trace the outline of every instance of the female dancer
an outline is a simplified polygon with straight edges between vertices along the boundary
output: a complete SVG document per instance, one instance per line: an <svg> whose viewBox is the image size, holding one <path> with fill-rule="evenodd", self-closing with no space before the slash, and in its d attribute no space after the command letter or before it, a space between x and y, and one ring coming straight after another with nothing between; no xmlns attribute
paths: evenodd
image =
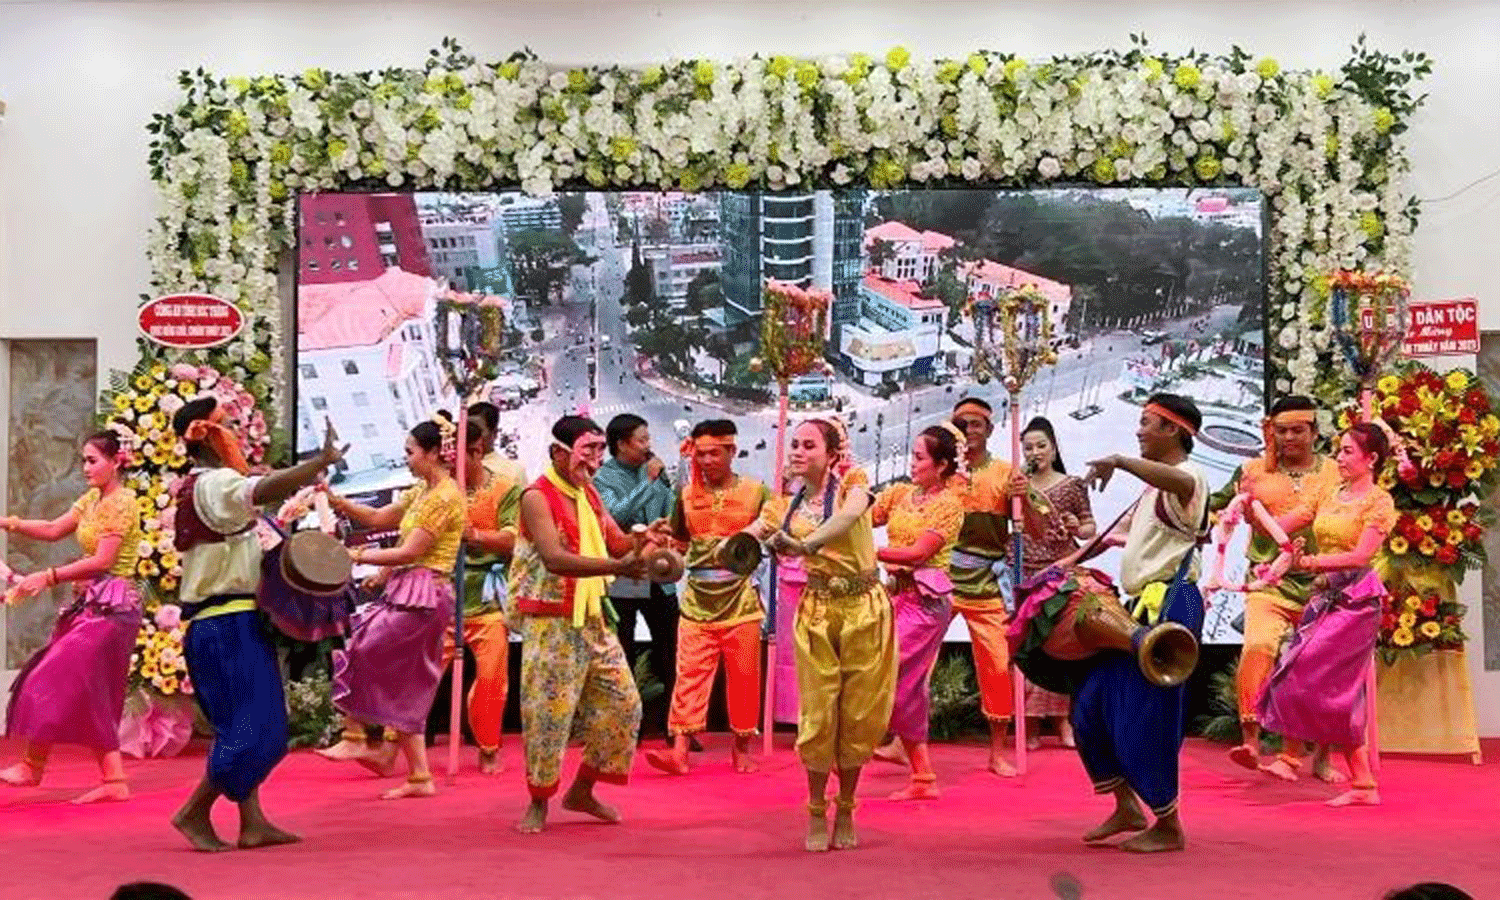
<svg viewBox="0 0 1500 900"><path fill-rule="evenodd" d="M25 739L21 761L0 772L0 781L15 786L39 785L52 744L73 743L90 747L97 754L103 783L75 799L74 803L129 799L118 739L131 656L141 624L141 600L134 580L141 532L135 494L119 482L124 459L117 434L105 430L89 437L82 447L82 468L90 489L64 514L53 521L23 520L8 516L0 520L6 531L52 542L75 532L85 555L71 563L27 575L6 597L8 604L35 595L48 586L74 580L76 600L59 615L51 641L28 660L13 686L7 717L7 735Z"/></svg>
<svg viewBox="0 0 1500 900"><path fill-rule="evenodd" d="M1046 510L1034 510L1023 533L1022 569L1024 578L1029 578L1077 549L1078 542L1092 539L1097 531L1086 489L1082 479L1067 475L1050 420L1036 416L1026 427L1022 436L1022 447L1031 489L1028 494L1045 498ZM1032 721L1028 739L1029 749L1039 748L1038 720L1049 717L1055 722L1063 746L1075 747L1069 715L1070 699L1029 683L1026 687L1026 713Z"/></svg>
<svg viewBox="0 0 1500 900"><path fill-rule="evenodd" d="M1319 575L1300 622L1259 700L1259 722L1287 738L1285 751L1264 770L1289 781L1297 776L1302 740L1342 747L1352 776L1350 790L1329 801L1329 806L1377 805L1380 801L1366 746L1366 676L1378 634L1385 588L1370 564L1398 518L1390 495L1373 482L1390 452L1389 441L1380 426L1360 422L1341 435L1335 460L1343 483L1327 489L1311 503L1277 520L1289 534L1311 523L1319 554L1298 557L1293 567Z"/></svg>
<svg viewBox="0 0 1500 900"><path fill-rule="evenodd" d="M444 637L454 615L454 590L450 579L465 528L465 501L448 470L455 457L456 425L440 415L413 428L406 441L407 465L418 482L390 505L375 509L330 494L332 508L357 524L369 528L399 527L400 543L392 549L353 549L353 561L392 568L375 609L360 619L349 637L347 649L334 655L333 703L346 717L346 723L386 724L397 732L397 743L410 769L406 783L381 794L384 800L435 794L425 746L425 722L441 678ZM347 728L344 742L322 755L336 759L352 758L383 776L391 773L397 748L380 751L352 745Z"/></svg>
<svg viewBox="0 0 1500 900"><path fill-rule="evenodd" d="M931 675L951 616L952 584L947 572L949 556L963 522L964 509L961 497L949 485L958 470L959 449L965 439L957 428L947 423L925 429L911 448L911 483L896 484L879 493L872 511L873 524L888 526L888 545L875 554L891 575L889 585L895 610L899 665L890 730L900 742L911 769L910 785L890 795L892 800L929 799L939 795L928 751L928 733Z"/></svg>
<svg viewBox="0 0 1500 900"><path fill-rule="evenodd" d="M853 816L858 778L889 723L895 685L896 657L890 601L876 571L867 475L850 467L846 433L836 419L814 418L801 423L792 436L787 468L804 483L797 495L767 502L760 521L748 531L769 540L778 551L803 557L808 580L799 602L795 631L800 712L797 748L807 774L810 816L805 844L808 851L829 850L826 789L831 769L838 768L839 782L831 846L842 849L858 846Z"/></svg>

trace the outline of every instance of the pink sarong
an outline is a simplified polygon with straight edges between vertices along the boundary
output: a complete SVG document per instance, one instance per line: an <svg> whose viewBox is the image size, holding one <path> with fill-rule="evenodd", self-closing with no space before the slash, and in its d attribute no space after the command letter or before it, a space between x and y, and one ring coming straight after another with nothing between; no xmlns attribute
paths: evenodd
<svg viewBox="0 0 1500 900"><path fill-rule="evenodd" d="M444 637L455 616L455 592L451 580L426 567L413 567L394 573L374 609L359 616L345 650L333 653L333 703L341 712L363 723L385 725L407 734L422 733L442 675Z"/></svg>
<svg viewBox="0 0 1500 900"><path fill-rule="evenodd" d="M119 750L118 734L132 654L141 625L141 600L135 584L124 578L108 575L95 578L58 618L51 640L27 661L12 686L7 715L7 735L39 743L81 745L99 751Z"/></svg>
<svg viewBox="0 0 1500 900"><path fill-rule="evenodd" d="M794 723L799 722L799 700L797 686L795 641L794 636L796 617L801 595L807 581L807 573L797 557L781 557L774 569L777 579L776 625L775 692L773 711L774 721Z"/></svg>
<svg viewBox="0 0 1500 900"><path fill-rule="evenodd" d="M1360 747L1365 741L1367 713L1366 678L1379 632L1384 587L1373 568L1329 575L1329 588L1313 592L1298 626L1266 684L1259 703L1258 719L1264 728L1292 738L1345 748Z"/></svg>
<svg viewBox="0 0 1500 900"><path fill-rule="evenodd" d="M894 701L889 730L898 737L908 741L926 742L929 732L931 675L951 618L952 583L945 571L923 567L908 577L898 578L892 591L899 661Z"/></svg>

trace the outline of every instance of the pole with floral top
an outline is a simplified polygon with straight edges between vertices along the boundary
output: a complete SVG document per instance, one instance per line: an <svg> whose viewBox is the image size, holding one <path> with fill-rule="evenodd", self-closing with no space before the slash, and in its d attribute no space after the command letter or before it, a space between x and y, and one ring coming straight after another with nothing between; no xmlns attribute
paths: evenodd
<svg viewBox="0 0 1500 900"><path fill-rule="evenodd" d="M828 371L823 356L823 345L832 293L818 289L805 289L792 283L767 278L764 286L761 337L761 356L751 360L750 366L753 371L769 370L778 385L778 415L773 482L778 493L784 489L784 457L789 408L790 380L815 371ZM766 661L764 680L763 726L764 752L768 754L773 750L777 597L776 555L772 554L766 613Z"/></svg>

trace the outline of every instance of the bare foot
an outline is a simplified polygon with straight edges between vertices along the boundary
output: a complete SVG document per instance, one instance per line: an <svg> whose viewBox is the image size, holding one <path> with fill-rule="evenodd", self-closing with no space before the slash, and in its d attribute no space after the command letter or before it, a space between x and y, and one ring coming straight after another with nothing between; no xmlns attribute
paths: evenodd
<svg viewBox="0 0 1500 900"><path fill-rule="evenodd" d="M184 836L195 850L202 852L218 852L232 850L232 846L219 838L213 828L207 812L191 814L186 808L177 813L171 821L172 826Z"/></svg>
<svg viewBox="0 0 1500 900"><path fill-rule="evenodd" d="M858 848L858 838L854 823L853 815L854 811L852 804L848 806L837 805L833 827L832 848L841 850Z"/></svg>
<svg viewBox="0 0 1500 900"><path fill-rule="evenodd" d="M1342 784L1349 779L1326 759L1314 764L1313 771L1313 776L1324 783L1333 784Z"/></svg>
<svg viewBox="0 0 1500 900"><path fill-rule="evenodd" d="M478 767L480 774L491 775L503 773L505 768L498 755L498 750L490 750L480 749L478 753Z"/></svg>
<svg viewBox="0 0 1500 900"><path fill-rule="evenodd" d="M805 843L805 849L810 852L824 852L830 850L830 839L826 814L826 804L819 808L810 805L808 827Z"/></svg>
<svg viewBox="0 0 1500 900"><path fill-rule="evenodd" d="M393 744L377 750L366 750L360 755L352 758L359 764L379 777L390 777L394 772L398 750Z"/></svg>
<svg viewBox="0 0 1500 900"><path fill-rule="evenodd" d="M1147 828L1148 823L1143 813L1138 809L1117 810L1100 825L1085 834L1082 839L1087 843L1097 843L1121 833L1142 831Z"/></svg>
<svg viewBox="0 0 1500 900"><path fill-rule="evenodd" d="M430 797L435 795L436 791L435 785L430 775L416 780L409 778L404 784L386 791L380 795L380 799L389 800L417 797Z"/></svg>
<svg viewBox="0 0 1500 900"><path fill-rule="evenodd" d="M263 847L290 844L302 841L301 837L272 825L268 820L261 824L253 826L243 826L237 844L240 849L254 849Z"/></svg>
<svg viewBox="0 0 1500 900"><path fill-rule="evenodd" d="M534 799L530 803L522 818L515 826L516 831L525 834L536 834L544 830L547 814L547 803L543 801Z"/></svg>
<svg viewBox="0 0 1500 900"><path fill-rule="evenodd" d="M1299 776L1296 769L1283 760L1278 759L1270 763L1259 766L1259 770L1287 782L1296 782Z"/></svg>
<svg viewBox="0 0 1500 900"><path fill-rule="evenodd" d="M1247 744L1241 744L1231 749L1228 754L1229 760L1242 767L1253 771L1260 767L1260 759L1254 748Z"/></svg>
<svg viewBox="0 0 1500 900"><path fill-rule="evenodd" d="M1077 746L1076 741L1071 732L1069 732L1062 737L1061 741L1063 747L1070 749L1076 749Z"/></svg>
<svg viewBox="0 0 1500 900"><path fill-rule="evenodd" d="M122 781L105 781L95 788L73 799L71 803L78 805L100 802L117 801L124 801L129 799L131 795L128 785Z"/></svg>
<svg viewBox="0 0 1500 900"><path fill-rule="evenodd" d="M1018 774L1012 764L1007 761L1004 757L998 754L992 753L989 759L988 770L1000 777L1014 777Z"/></svg>
<svg viewBox="0 0 1500 900"><path fill-rule="evenodd" d="M316 754L326 759L337 761L344 761L353 760L369 754L371 749L364 740L354 741L345 739L330 747L315 750Z"/></svg>
<svg viewBox="0 0 1500 900"><path fill-rule="evenodd" d="M1146 853L1177 851L1185 849L1185 837L1180 827L1173 825L1167 825L1159 821L1149 829L1122 842L1119 847L1127 852Z"/></svg>
<svg viewBox="0 0 1500 900"><path fill-rule="evenodd" d="M874 758L881 761L905 766L910 764L903 745L897 740L893 740L888 743L876 748L873 754Z"/></svg>
<svg viewBox="0 0 1500 900"><path fill-rule="evenodd" d="M1376 789L1364 789L1356 788L1348 791L1328 801L1326 805L1333 807L1342 807L1356 805L1378 806L1382 801Z"/></svg>
<svg viewBox="0 0 1500 900"><path fill-rule="evenodd" d="M34 767L29 763L23 760L0 771L0 782L14 787L30 787L40 784L42 771Z"/></svg>
<svg viewBox="0 0 1500 900"><path fill-rule="evenodd" d="M608 823L618 823L622 818L616 809L600 801L593 795L591 787L580 787L576 782L564 796L561 802L563 809L583 813Z"/></svg>
<svg viewBox="0 0 1500 900"><path fill-rule="evenodd" d="M1039 737L1032 736L1027 738L1026 746L1029 751L1036 751L1040 749L1041 745L1041 741Z"/></svg>
<svg viewBox="0 0 1500 900"><path fill-rule="evenodd" d="M732 752L733 769L743 775L760 771L759 763L753 758L748 750L741 750L735 747Z"/></svg>
<svg viewBox="0 0 1500 900"><path fill-rule="evenodd" d="M687 753L678 753L674 750L651 749L645 752L646 761L655 768L670 775L686 775L689 771Z"/></svg>
<svg viewBox="0 0 1500 900"><path fill-rule="evenodd" d="M935 783L931 781L911 781L906 788L888 794L888 799L895 801L936 799L941 795Z"/></svg>

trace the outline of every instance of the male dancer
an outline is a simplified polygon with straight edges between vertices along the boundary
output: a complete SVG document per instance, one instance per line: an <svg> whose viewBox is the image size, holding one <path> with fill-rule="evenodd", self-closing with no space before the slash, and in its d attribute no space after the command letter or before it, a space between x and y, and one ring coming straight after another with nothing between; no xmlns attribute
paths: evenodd
<svg viewBox="0 0 1500 900"><path fill-rule="evenodd" d="M1137 436L1141 457L1113 456L1091 461L1086 481L1103 490L1116 468L1123 469L1148 485L1130 514L1096 547L1123 546L1120 579L1125 607L1144 624L1174 621L1201 635L1203 604L1196 582L1196 547L1206 530L1208 489L1204 473L1188 459L1202 416L1191 399L1166 393L1151 396L1141 413ZM1178 813L1178 757L1184 736L1185 686L1159 687L1145 680L1132 653L1106 652L1092 657L1073 697L1072 719L1079 753L1097 793L1114 793L1116 807L1106 821L1083 837L1090 844L1129 830L1142 832L1119 845L1134 853L1183 850L1186 841ZM1149 829L1137 796L1150 807L1157 819Z"/></svg>
<svg viewBox="0 0 1500 900"><path fill-rule="evenodd" d="M1313 448L1317 437L1316 404L1308 397L1293 395L1277 399L1264 423L1265 454L1238 467L1231 481L1210 498L1210 511L1221 511L1241 492L1262 503L1274 518L1280 518L1340 480L1334 460L1317 454ZM1283 639L1298 624L1314 578L1307 572L1287 571L1278 584L1245 594L1243 645L1236 676L1242 743L1228 752L1232 761L1254 770L1260 763L1260 729L1256 717L1257 703L1277 659ZM1252 536L1247 552L1250 565L1272 562L1282 550L1252 517ZM1316 776L1327 781L1342 780L1342 775L1328 763L1327 747L1320 747L1313 766ZM1283 777L1297 777L1287 764L1275 764L1267 770ZM1311 528L1296 533L1308 543L1307 552L1313 552Z"/></svg>
<svg viewBox="0 0 1500 900"><path fill-rule="evenodd" d="M465 534L465 573L462 599L464 643L475 654L475 679L467 698L468 720L478 746L478 768L482 774L497 774L502 768L499 757L509 674L509 633L503 610L506 598L507 568L515 545L520 497L525 485L510 475L520 467L508 459L498 475L480 460L487 443L471 444L466 463L470 472L468 522ZM445 640L444 665L450 663L455 644L451 635ZM480 416L470 415L469 428L482 424L490 435L494 432Z"/></svg>
<svg viewBox="0 0 1500 900"><path fill-rule="evenodd" d="M765 617L752 573L741 575L721 567L716 555L723 540L757 522L770 492L758 481L732 472L738 430L729 420L708 420L695 426L683 450L691 453L691 479L679 492L671 519L674 538L687 544L687 579L680 603L675 684L668 726L673 742L671 749L647 751L648 763L670 774L687 774L690 736L706 728L709 697L721 657L724 662L730 725L734 733L733 762L736 772L749 773L759 769L749 754L759 715L761 620Z"/></svg>
<svg viewBox="0 0 1500 900"><path fill-rule="evenodd" d="M181 554L180 602L184 621L190 622L182 649L196 699L215 732L205 776L171 821L195 849L206 852L232 849L214 833L210 810L221 794L240 806L239 848L245 849L292 842L300 839L272 824L262 811L257 789L286 753L288 736L284 691L275 652L264 633L256 607L256 593L260 583L262 552L254 530L258 507L288 498L342 458L347 447L335 447L336 435L329 424L321 451L295 466L253 478L249 475L237 435L223 424L224 413L212 396L189 401L174 416L173 427L196 465L178 486L174 544Z"/></svg>
<svg viewBox="0 0 1500 900"><path fill-rule="evenodd" d="M518 461L505 457L496 450L499 425L499 408L493 403L485 400L470 404L467 411L471 422L477 418L484 424L484 434L482 440L483 466L492 476L505 479L520 485L527 484L524 468Z"/></svg>
<svg viewBox="0 0 1500 900"><path fill-rule="evenodd" d="M1017 773L1005 756L1007 726L1014 711L1007 639L1008 617L995 567L1006 556L1006 525L1009 508L1007 485L1012 473L1012 464L991 457L987 444L993 429L991 405L973 397L960 400L953 409L952 421L965 435L968 478L961 492L966 512L958 540L951 554L950 575L953 585L953 613L966 619L981 697L981 709L989 723L991 738L988 768L997 775L1011 777Z"/></svg>
<svg viewBox="0 0 1500 900"><path fill-rule="evenodd" d="M596 782L625 784L631 768L641 710L639 692L613 627L614 611L606 595L608 581L615 576L643 578L646 566L632 538L623 533L605 509L591 482L602 461L606 440L597 425L585 417L565 416L552 426L551 465L521 496L521 529L510 571L510 587L522 635L521 709L530 805L516 828L523 833L539 833L545 826L549 801L559 784L564 751L572 734L584 742L583 762L561 805L611 823L619 821L619 813L593 796ZM652 524L652 535L666 541L664 521Z"/></svg>

